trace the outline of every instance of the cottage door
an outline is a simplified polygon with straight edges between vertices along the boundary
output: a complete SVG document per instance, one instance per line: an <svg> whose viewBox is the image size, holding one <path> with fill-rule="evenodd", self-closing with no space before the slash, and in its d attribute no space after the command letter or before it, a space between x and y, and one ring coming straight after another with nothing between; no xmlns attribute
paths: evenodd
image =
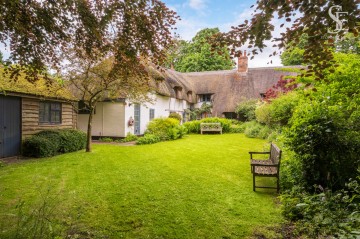
<svg viewBox="0 0 360 239"><path fill-rule="evenodd" d="M17 97L6 96L0 96L0 158L7 157L15 156L20 153L21 139L21 99Z"/></svg>
<svg viewBox="0 0 360 239"><path fill-rule="evenodd" d="M140 104L135 104L134 107L134 134L136 135L140 135Z"/></svg>

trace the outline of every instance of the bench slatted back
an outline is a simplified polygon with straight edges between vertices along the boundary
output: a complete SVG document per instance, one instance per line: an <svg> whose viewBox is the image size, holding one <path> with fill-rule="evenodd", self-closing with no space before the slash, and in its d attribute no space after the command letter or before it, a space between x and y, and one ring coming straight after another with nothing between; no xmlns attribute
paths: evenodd
<svg viewBox="0 0 360 239"><path fill-rule="evenodd" d="M280 149L274 144L271 144L270 151L270 160L271 160L273 164L278 164L280 166L281 153L282 153Z"/></svg>

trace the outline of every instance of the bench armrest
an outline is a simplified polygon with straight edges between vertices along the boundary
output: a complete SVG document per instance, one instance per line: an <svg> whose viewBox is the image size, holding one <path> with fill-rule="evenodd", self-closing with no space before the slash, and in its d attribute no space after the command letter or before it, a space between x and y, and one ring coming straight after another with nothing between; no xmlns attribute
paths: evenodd
<svg viewBox="0 0 360 239"><path fill-rule="evenodd" d="M270 152L249 152L249 154L270 154Z"/></svg>
<svg viewBox="0 0 360 239"><path fill-rule="evenodd" d="M253 155L256 154L260 154L265 155L266 154L270 154L270 152L249 152L251 161L253 159Z"/></svg>

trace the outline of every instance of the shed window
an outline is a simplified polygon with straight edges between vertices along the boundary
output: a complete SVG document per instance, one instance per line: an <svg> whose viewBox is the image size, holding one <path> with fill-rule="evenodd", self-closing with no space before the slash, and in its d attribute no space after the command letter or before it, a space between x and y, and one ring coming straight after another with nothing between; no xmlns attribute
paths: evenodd
<svg viewBox="0 0 360 239"><path fill-rule="evenodd" d="M39 107L39 121L40 123L55 124L61 124L61 112L62 107L61 103L57 102L40 102Z"/></svg>

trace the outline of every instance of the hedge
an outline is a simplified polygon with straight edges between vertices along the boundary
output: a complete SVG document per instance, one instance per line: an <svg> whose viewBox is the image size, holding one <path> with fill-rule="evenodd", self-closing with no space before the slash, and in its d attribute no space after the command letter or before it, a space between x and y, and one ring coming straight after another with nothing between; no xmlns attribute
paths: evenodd
<svg viewBox="0 0 360 239"><path fill-rule="evenodd" d="M72 129L63 129L59 130L48 130L42 131L24 140L22 150L22 155L29 157L35 157L39 158L44 157L50 157L58 154L77 151L85 148L86 144L86 134L80 131Z"/></svg>

